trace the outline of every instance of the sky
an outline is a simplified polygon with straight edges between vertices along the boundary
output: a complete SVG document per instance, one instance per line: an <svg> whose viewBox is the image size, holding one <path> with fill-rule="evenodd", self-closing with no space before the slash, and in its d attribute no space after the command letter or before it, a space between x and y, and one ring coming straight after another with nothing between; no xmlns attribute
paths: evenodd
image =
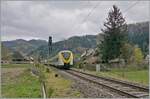
<svg viewBox="0 0 150 99"><path fill-rule="evenodd" d="M119 7L128 24L133 23L147 21L149 20L149 1L96 1L2 1L1 6L1 39L3 41L19 39L26 39L24 40L37 39L48 40L48 36L52 36L54 42L66 39L73 36L91 35L95 35L99 33L101 33L101 29L104 28L103 24L106 20L108 12L112 9L112 5L115 5Z"/></svg>

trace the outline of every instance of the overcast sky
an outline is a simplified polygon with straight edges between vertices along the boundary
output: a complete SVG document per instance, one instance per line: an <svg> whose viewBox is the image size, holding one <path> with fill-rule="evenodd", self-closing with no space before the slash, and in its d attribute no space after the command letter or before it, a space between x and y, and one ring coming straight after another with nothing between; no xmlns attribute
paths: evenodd
<svg viewBox="0 0 150 99"><path fill-rule="evenodd" d="M73 36L77 36L89 34L93 35L97 34L101 32L101 28L103 28L103 23L105 20L107 16L108 11L111 9L113 4L117 5L121 10L125 18L127 23L133 23L137 22L148 21L149 19L149 1L131 1L133 2L125 1L42 1L44 2L38 1L34 1L36 2L30 1L3 1L1 4L1 37L2 40L27 39L25 40L36 39L40 39L47 40L50 35L52 36L54 41L59 41L67 38Z"/></svg>

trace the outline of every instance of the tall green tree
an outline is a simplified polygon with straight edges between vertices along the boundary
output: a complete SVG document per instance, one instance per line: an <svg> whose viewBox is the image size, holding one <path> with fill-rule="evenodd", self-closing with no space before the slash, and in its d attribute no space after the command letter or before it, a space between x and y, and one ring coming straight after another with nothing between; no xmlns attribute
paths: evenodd
<svg viewBox="0 0 150 99"><path fill-rule="evenodd" d="M106 28L102 29L103 35L103 39L100 44L99 47L100 47L100 51L102 58L103 62L106 62L106 64L109 60L120 57L121 52L120 50L122 46L126 41L127 38L126 37L127 26L125 20L125 19L122 15L121 11L120 10L117 6L113 5L113 9L109 11L108 16L106 19L106 22L104 22L104 27Z"/></svg>

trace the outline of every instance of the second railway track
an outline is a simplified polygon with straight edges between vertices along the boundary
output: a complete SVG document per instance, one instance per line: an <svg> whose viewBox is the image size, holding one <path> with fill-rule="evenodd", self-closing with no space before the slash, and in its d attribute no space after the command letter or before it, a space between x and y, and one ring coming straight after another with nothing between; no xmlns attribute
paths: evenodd
<svg viewBox="0 0 150 99"><path fill-rule="evenodd" d="M148 98L149 96L149 89L146 87L136 85L121 81L112 79L104 78L105 77L100 77L89 74L75 70L71 69L72 70L66 70L66 72L77 77L79 77L79 78L90 82L93 83L100 85L109 89L118 93L119 94L126 96L128 97L126 98Z"/></svg>

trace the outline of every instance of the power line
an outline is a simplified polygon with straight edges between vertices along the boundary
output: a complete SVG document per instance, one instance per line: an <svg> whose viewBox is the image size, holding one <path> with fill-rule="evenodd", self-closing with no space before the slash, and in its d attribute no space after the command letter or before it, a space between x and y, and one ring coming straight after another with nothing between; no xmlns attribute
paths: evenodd
<svg viewBox="0 0 150 99"><path fill-rule="evenodd" d="M100 3L100 2L94 6L85 18L82 23L84 23L87 19L92 13L94 10L95 9L97 8Z"/></svg>
<svg viewBox="0 0 150 99"><path fill-rule="evenodd" d="M140 0L137 1L133 4L123 11L123 13L126 13L132 8L140 2L138 1L142 1Z"/></svg>
<svg viewBox="0 0 150 99"><path fill-rule="evenodd" d="M100 3L101 2L98 3L92 8L88 14L83 20L81 23L84 23L92 13L98 6ZM133 4L123 11L123 13L126 13L132 8L140 2L138 1L142 1L140 0L137 1ZM72 31L74 29L73 27ZM75 26L75 28L76 28L76 27Z"/></svg>
<svg viewBox="0 0 150 99"><path fill-rule="evenodd" d="M142 1L140 0L137 1L130 6L125 10L123 11L124 15L125 17L127 13L131 8L132 8L140 2L138 1ZM133 20L135 19L132 19L132 17L129 18Z"/></svg>
<svg viewBox="0 0 150 99"><path fill-rule="evenodd" d="M84 23L92 13L97 7L100 4L100 2L95 5L89 12L87 15L83 20L81 23ZM72 30L78 26L72 28ZM78 25L79 26L79 25Z"/></svg>
<svg viewBox="0 0 150 99"><path fill-rule="evenodd" d="M125 13L132 8L137 4L140 3L138 2L142 0L139 0L137 1L126 9L126 10L123 11L123 13Z"/></svg>

